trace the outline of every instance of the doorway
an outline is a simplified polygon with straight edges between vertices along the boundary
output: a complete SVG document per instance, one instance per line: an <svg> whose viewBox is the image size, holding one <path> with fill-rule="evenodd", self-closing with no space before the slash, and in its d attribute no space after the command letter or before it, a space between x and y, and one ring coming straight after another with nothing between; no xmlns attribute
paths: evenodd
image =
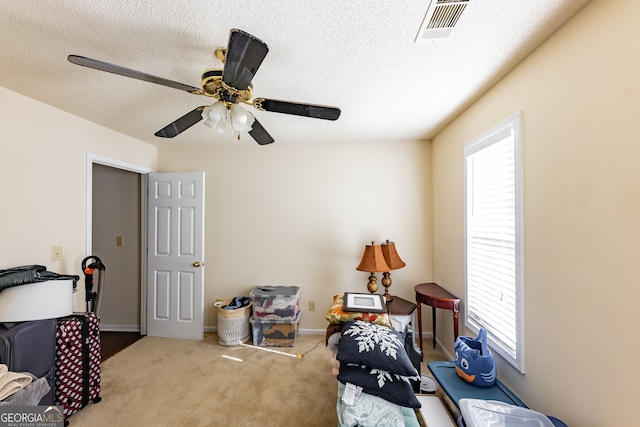
<svg viewBox="0 0 640 427"><path fill-rule="evenodd" d="M104 280L100 303L101 331L146 334L146 319L144 314L144 290L146 263L143 247L146 240L146 223L144 213L146 209L145 191L148 173L154 170L95 155L88 153L87 158L87 226L86 253L100 258L105 265Z"/></svg>
<svg viewBox="0 0 640 427"><path fill-rule="evenodd" d="M104 272L105 284L100 296L100 304L101 330L110 331L134 332L140 330L141 258L140 223L141 214L140 199L140 174L99 164L93 163L92 237L92 255L99 257L107 268Z"/></svg>
<svg viewBox="0 0 640 427"><path fill-rule="evenodd" d="M173 337L177 333L181 338L202 339L204 331L203 319L204 315L204 172L154 174L153 170L89 154L87 158L87 230L86 253L101 258L109 274L99 301L102 331L138 332L146 336L154 325L153 336ZM154 205L148 204L147 187L153 178ZM173 230L180 231L175 239L168 239L164 225L170 224ZM163 268L159 275L157 257L162 257ZM171 219L167 224L154 222L166 217ZM147 253L148 246L153 248L154 258ZM148 285L148 277L154 278L154 282ZM149 235L148 226L155 231ZM161 227L162 234L154 227ZM147 211L153 206L152 214ZM152 265L155 270L148 272ZM167 253L162 251L171 248ZM174 215L169 214L175 209Z"/></svg>

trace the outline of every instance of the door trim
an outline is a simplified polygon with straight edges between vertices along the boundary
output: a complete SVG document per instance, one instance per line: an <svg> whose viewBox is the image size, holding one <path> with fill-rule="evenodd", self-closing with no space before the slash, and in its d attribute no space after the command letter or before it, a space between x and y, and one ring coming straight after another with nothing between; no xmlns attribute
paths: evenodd
<svg viewBox="0 0 640 427"><path fill-rule="evenodd" d="M154 169L145 167L87 152L86 157L86 227L85 256L92 255L92 222L93 182L93 164L99 164L140 174L141 178L141 186L140 190L141 204L141 258L141 300L140 331L141 335L146 335L146 300L147 294L146 289L147 267L146 247L147 237L147 200L146 193L148 173L156 173Z"/></svg>

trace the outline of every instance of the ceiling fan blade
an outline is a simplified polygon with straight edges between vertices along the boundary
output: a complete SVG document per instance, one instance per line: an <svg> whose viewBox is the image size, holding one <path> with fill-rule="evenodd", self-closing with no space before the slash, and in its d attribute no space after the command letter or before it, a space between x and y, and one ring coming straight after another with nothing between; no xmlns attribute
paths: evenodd
<svg viewBox="0 0 640 427"><path fill-rule="evenodd" d="M172 138L176 136L202 120L202 110L206 107L200 106L181 117L172 123L168 125L154 134L155 136L165 138Z"/></svg>
<svg viewBox="0 0 640 427"><path fill-rule="evenodd" d="M271 136L257 120L255 120L252 126L252 130L249 133L259 145L266 145L274 142L274 140Z"/></svg>
<svg viewBox="0 0 640 427"><path fill-rule="evenodd" d="M258 69L268 52L268 48L266 44L252 35L237 29L232 29L230 33L223 73L223 82L227 85L239 90L245 90L250 84Z"/></svg>
<svg viewBox="0 0 640 427"><path fill-rule="evenodd" d="M93 59L76 55L69 55L67 59L72 63L83 66L120 75L161 85L185 91L196 94L202 94L202 89L149 74L120 66Z"/></svg>
<svg viewBox="0 0 640 427"><path fill-rule="evenodd" d="M336 120L340 117L341 110L336 107L325 106L308 104L296 103L284 101L260 98L257 98L253 101L253 105L260 110L301 116L329 120Z"/></svg>

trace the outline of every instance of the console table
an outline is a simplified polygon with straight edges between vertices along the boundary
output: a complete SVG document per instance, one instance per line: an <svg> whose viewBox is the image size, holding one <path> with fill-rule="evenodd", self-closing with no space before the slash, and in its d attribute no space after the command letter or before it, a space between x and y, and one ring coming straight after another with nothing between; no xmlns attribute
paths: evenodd
<svg viewBox="0 0 640 427"><path fill-rule="evenodd" d="M459 298L439 286L435 283L423 283L415 286L415 292L417 305L420 348L421 352L423 348L422 341L422 330L421 307L421 302L432 307L433 339L433 347L436 348L436 308L452 310L453 314L454 340L458 337L458 328L459 306L460 302Z"/></svg>

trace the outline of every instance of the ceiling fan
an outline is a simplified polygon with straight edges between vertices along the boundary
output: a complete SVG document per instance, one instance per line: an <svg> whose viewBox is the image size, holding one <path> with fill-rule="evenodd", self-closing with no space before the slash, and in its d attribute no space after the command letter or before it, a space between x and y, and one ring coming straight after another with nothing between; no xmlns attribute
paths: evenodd
<svg viewBox="0 0 640 427"><path fill-rule="evenodd" d="M341 112L339 108L327 106L307 104L263 98L253 98L253 88L251 82L268 51L267 45L257 38L239 29L231 29L227 48L218 48L215 52L216 57L223 62L225 68L213 68L205 70L201 78L202 88L199 88L105 62L77 55L69 55L68 59L71 63L165 86L195 94L217 99L211 106L199 106L155 133L156 137L173 138L202 120L206 125L223 132L228 119L236 133L248 132L259 145L269 144L275 141L264 128L251 114L240 108L239 103L251 105L259 110L329 120L337 120Z"/></svg>

